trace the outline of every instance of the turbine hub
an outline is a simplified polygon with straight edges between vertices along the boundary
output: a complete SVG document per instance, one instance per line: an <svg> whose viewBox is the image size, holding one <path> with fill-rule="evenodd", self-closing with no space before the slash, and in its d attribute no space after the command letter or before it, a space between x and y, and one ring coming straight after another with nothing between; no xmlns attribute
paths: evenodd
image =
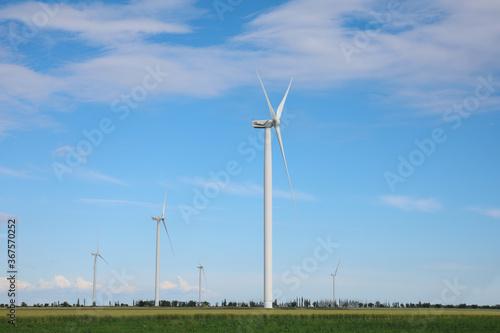
<svg viewBox="0 0 500 333"><path fill-rule="evenodd" d="M273 126L278 127L279 127L281 123L280 120L277 120L273 122Z"/></svg>

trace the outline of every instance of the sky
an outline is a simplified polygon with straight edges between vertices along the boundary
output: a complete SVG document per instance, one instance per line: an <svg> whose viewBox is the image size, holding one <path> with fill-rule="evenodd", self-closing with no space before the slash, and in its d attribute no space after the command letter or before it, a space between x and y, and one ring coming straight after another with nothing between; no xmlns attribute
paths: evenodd
<svg viewBox="0 0 500 333"><path fill-rule="evenodd" d="M160 216L167 185L165 218L174 251L170 249L164 228L161 232L160 299L196 300L198 296L198 264L206 260L203 299L213 304L223 301L263 301L263 129L254 129L250 121L271 118L256 72L260 75L275 110L294 77L281 119L282 137L297 210L295 214L279 145L273 133L273 297L282 303L300 297L316 300L332 298L332 274L341 259L336 281L336 297L361 301L494 305L500 303L500 206L499 181L500 2L491 0L384 1L360 0L225 1L131 0L127 1L3 1L0 10L0 237L3 255L0 287L2 303L7 301L7 220L16 217L17 302L40 303L63 301L91 304L94 258L98 236L100 254L107 260L97 262L97 304L154 299L156 227L150 216Z"/></svg>

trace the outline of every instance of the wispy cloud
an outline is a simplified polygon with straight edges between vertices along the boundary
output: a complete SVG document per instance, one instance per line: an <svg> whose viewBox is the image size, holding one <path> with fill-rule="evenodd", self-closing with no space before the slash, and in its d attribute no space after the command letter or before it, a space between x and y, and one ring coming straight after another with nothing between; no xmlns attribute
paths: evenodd
<svg viewBox="0 0 500 333"><path fill-rule="evenodd" d="M191 178L187 177L178 177L182 182L199 187L211 186L216 186L220 192L240 196L261 196L263 193L263 187L252 182L248 181L244 183L229 182L228 184L218 182L212 179L208 179L201 177L195 177ZM294 190L294 199L301 201L314 201L317 199L313 195L302 192L303 191ZM291 199L290 190L273 189L273 197L280 198Z"/></svg>
<svg viewBox="0 0 500 333"><path fill-rule="evenodd" d="M52 153L53 157L63 158L67 156L68 152L75 151L76 149L75 147L67 145L56 148ZM78 155L82 158L84 158L84 156L80 155Z"/></svg>
<svg viewBox="0 0 500 333"><path fill-rule="evenodd" d="M415 211L434 212L442 208L441 204L435 198L419 199L412 198L407 196L388 195L386 196L380 196L379 201L384 204L404 210L411 211Z"/></svg>
<svg viewBox="0 0 500 333"><path fill-rule="evenodd" d="M438 264L429 265L421 267L425 269L438 270L457 270L461 271L478 270L486 270L491 269L491 267L485 266L479 266L467 265L455 263L436 263Z"/></svg>
<svg viewBox="0 0 500 333"><path fill-rule="evenodd" d="M15 217L14 215L8 214L1 212L0 213L0 224L7 224L8 219L13 218L11 217Z"/></svg>
<svg viewBox="0 0 500 333"><path fill-rule="evenodd" d="M31 178L30 176L30 172L28 171L22 170L24 171L13 170L8 168L0 167L0 175L2 175L19 178Z"/></svg>
<svg viewBox="0 0 500 333"><path fill-rule="evenodd" d="M75 176L88 180L95 181L106 182L114 184L124 186L125 186L129 185L125 182L118 179L90 169L79 168L75 170Z"/></svg>
<svg viewBox="0 0 500 333"><path fill-rule="evenodd" d="M500 209L496 208L484 208L474 207L470 207L469 210L478 212L483 215L491 217L496 219L500 219Z"/></svg>
<svg viewBox="0 0 500 333"><path fill-rule="evenodd" d="M78 202L108 206L121 205L135 206L148 207L148 208L153 207L157 207L160 205L144 202L130 201L126 200L106 199L95 199L84 198L77 200Z"/></svg>

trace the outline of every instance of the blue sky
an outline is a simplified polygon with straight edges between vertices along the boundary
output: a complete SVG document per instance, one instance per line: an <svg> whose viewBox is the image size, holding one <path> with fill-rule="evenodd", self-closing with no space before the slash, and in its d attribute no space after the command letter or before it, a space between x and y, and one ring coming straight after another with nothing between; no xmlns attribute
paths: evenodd
<svg viewBox="0 0 500 333"><path fill-rule="evenodd" d="M298 297L329 299L332 294L331 272L342 259L337 278L337 297L369 301L498 304L500 297L499 235L500 230L499 155L500 48L500 4L496 1L330 1L318 0L266 1L147 1L82 1L44 2L5 1L0 7L0 190L1 243L6 246L7 218L18 217L18 300L33 303L59 300L91 302L93 256L98 232L101 254L110 263L98 262L98 304L154 298L154 280L156 225L150 218L161 213L165 185L168 181L166 219L175 252L173 257L162 230L160 299L197 299L198 265L205 258L207 282L203 298L213 303L227 300L263 300L263 131L252 128L251 119L270 119L268 108L255 71L259 71L275 109L281 100L292 76L293 81L282 118L283 140L298 212L295 216L277 140L273 135L273 277L275 298L285 301ZM0 289L7 291L4 277Z"/></svg>

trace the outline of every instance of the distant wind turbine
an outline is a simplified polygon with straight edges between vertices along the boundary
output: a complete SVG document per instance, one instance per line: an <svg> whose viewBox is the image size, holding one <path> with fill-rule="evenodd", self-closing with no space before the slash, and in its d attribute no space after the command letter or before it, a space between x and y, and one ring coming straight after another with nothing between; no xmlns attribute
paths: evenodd
<svg viewBox="0 0 500 333"><path fill-rule="evenodd" d="M203 270L203 275L205 279L206 284L207 284L206 277L204 269L204 265L206 258L206 256L202 264L200 266L199 262L197 267L199 270L199 304L201 307L201 301L202 283L201 274Z"/></svg>
<svg viewBox="0 0 500 333"><path fill-rule="evenodd" d="M331 274L333 278L333 307L336 307L337 302L336 304L335 286L335 281L339 265L340 265L340 259L334 274Z"/></svg>
<svg viewBox="0 0 500 333"><path fill-rule="evenodd" d="M96 253L92 253L90 254L94 256L94 265L93 284L93 301L92 305L95 306L96 306L96 302L95 298L96 294L96 275L97 261L97 257L99 257L103 260L109 265L109 263L100 255L99 250L98 233L97 235L97 249Z"/></svg>
<svg viewBox="0 0 500 333"><path fill-rule="evenodd" d="M284 106L293 78L291 80L287 90L275 114L268 97L260 76L257 71L258 77L266 97L267 102L272 120L263 120L251 121L254 128L265 128L264 170L264 308L272 308L272 165L271 142L271 127L274 127L280 147L286 171L296 215L296 210L291 183L287 167L280 130L280 120Z"/></svg>
<svg viewBox="0 0 500 333"><path fill-rule="evenodd" d="M156 249L156 262L155 285L155 306L159 306L159 281L160 259L160 232L161 228L160 226L160 222L163 222L170 244L172 252L174 255L173 247L169 235L165 222L164 214L165 212L166 197L167 193L167 189L166 188L164 203L162 212L162 216L158 217L151 217L152 219L157 221L157 226Z"/></svg>

